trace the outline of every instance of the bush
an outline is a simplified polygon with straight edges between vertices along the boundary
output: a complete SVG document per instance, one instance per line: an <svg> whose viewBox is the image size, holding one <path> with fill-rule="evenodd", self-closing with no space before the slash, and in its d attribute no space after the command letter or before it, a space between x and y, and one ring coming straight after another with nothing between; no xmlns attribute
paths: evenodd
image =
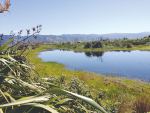
<svg viewBox="0 0 150 113"><path fill-rule="evenodd" d="M130 43L127 43L127 48L132 48L134 46Z"/></svg>
<svg viewBox="0 0 150 113"><path fill-rule="evenodd" d="M84 47L85 48L103 48L103 43L100 41L94 41L92 42L87 42Z"/></svg>
<svg viewBox="0 0 150 113"><path fill-rule="evenodd" d="M92 47L90 43L91 42L87 42L84 47L85 48L91 48Z"/></svg>
<svg viewBox="0 0 150 113"><path fill-rule="evenodd" d="M93 47L91 48L103 48L103 43L100 41L96 42L93 42Z"/></svg>
<svg viewBox="0 0 150 113"><path fill-rule="evenodd" d="M132 43L126 42L124 42L123 45L124 47L131 48L133 47Z"/></svg>

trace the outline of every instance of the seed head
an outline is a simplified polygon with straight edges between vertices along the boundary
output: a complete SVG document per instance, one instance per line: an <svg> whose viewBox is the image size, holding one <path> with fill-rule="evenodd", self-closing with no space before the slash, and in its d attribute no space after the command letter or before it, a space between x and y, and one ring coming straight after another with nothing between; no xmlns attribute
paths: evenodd
<svg viewBox="0 0 150 113"><path fill-rule="evenodd" d="M26 29L27 31L27 35L30 34L30 30Z"/></svg>
<svg viewBox="0 0 150 113"><path fill-rule="evenodd" d="M37 39L37 36L33 35L34 38Z"/></svg>
<svg viewBox="0 0 150 113"><path fill-rule="evenodd" d="M32 27L32 30L35 31L35 27Z"/></svg>

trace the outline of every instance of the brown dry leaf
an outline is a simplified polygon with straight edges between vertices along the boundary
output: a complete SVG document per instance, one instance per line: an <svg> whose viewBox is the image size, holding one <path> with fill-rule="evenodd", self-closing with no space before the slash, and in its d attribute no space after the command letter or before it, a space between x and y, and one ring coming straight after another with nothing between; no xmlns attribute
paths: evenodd
<svg viewBox="0 0 150 113"><path fill-rule="evenodd" d="M5 4L4 9L1 4L2 2L0 4L0 13L4 13L5 15L5 11L7 11L11 13L8 9L10 8L8 7L12 4L10 4L10 0L5 0L4 3Z"/></svg>
<svg viewBox="0 0 150 113"><path fill-rule="evenodd" d="M3 8L1 4L2 3L4 2L0 2L0 13L2 13L3 9Z"/></svg>
<svg viewBox="0 0 150 113"><path fill-rule="evenodd" d="M9 0L5 0L4 5L5 3L5 7L4 10L8 10L10 5L10 0L8 1Z"/></svg>

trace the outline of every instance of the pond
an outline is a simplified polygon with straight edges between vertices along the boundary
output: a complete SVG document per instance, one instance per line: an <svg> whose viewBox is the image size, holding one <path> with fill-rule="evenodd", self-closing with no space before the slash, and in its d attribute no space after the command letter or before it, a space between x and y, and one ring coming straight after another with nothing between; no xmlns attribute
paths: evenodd
<svg viewBox="0 0 150 113"><path fill-rule="evenodd" d="M38 54L38 57L42 59L43 59L44 62L49 62L47 61L60 63L64 65L71 70L82 70L90 72L94 72L98 73L102 75L109 75L111 74L122 77L137 79L143 79L147 81L150 81L150 51L138 51L140 50L132 51L118 51L98 52L82 52L66 51L53 49L54 50L41 51L39 56Z"/></svg>

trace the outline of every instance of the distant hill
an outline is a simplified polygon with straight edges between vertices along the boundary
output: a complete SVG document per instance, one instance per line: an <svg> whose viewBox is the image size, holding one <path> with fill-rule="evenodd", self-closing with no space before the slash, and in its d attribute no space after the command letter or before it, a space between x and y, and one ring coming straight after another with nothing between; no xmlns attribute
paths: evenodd
<svg viewBox="0 0 150 113"><path fill-rule="evenodd" d="M138 38L142 38L146 36L150 35L150 32L144 32L140 33L118 33L102 34L71 34L55 35L35 35L39 38L35 39L33 38L35 37L30 37L29 40L32 41L36 41L36 40L40 41L44 40L46 42L67 42L72 41L70 42L79 41L86 41L99 40L100 38L107 39L105 38L112 39L123 39L125 37L131 39ZM4 35L4 42L7 42L9 40L10 36L8 35ZM27 36L22 36L22 38L24 38Z"/></svg>

